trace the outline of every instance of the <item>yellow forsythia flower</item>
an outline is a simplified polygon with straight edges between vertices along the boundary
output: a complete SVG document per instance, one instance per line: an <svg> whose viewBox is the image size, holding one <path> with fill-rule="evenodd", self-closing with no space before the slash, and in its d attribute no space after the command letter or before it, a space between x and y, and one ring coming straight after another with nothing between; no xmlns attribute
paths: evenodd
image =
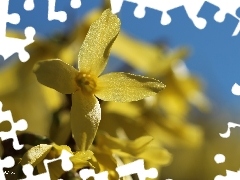
<svg viewBox="0 0 240 180"><path fill-rule="evenodd" d="M66 94L72 94L72 100L71 117L70 115L72 133L77 145L80 150L87 150L91 145L96 134L101 117L101 111L99 102L95 96L103 100L108 101L127 102L139 100L157 93L165 87L161 82L157 80L131 74L118 72L119 73L111 73L99 76L103 71L107 63L110 52L110 49L120 30L120 20L109 10L104 11L100 18L92 24L80 50L78 58L79 59L78 64L79 71L60 60L54 60L42 61L38 63L34 71L39 82L60 92Z"/></svg>

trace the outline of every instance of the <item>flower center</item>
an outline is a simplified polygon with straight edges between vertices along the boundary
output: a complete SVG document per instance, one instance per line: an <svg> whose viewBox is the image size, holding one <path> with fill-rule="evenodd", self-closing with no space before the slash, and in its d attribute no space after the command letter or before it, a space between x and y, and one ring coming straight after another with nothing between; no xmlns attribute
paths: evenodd
<svg viewBox="0 0 240 180"><path fill-rule="evenodd" d="M81 90L89 93L93 93L94 89L95 91L96 85L95 78L93 77L89 74L83 73L79 73L77 77L76 78L76 82L79 88L80 86Z"/></svg>

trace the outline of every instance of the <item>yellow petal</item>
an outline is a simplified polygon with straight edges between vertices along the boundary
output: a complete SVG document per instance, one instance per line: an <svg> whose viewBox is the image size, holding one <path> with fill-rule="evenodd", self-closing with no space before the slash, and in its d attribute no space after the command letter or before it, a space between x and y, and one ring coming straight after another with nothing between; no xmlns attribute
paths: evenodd
<svg viewBox="0 0 240 180"><path fill-rule="evenodd" d="M112 53L118 57L119 57L130 65L139 70L145 73L150 74L157 74L157 76L160 72L160 66L161 68L160 59L162 58L160 55L160 50L155 46L136 40L122 32L119 35L112 48Z"/></svg>
<svg viewBox="0 0 240 180"><path fill-rule="evenodd" d="M100 147L102 151L106 153L108 148L109 149L110 149L112 154L116 154L122 158L141 158L156 164L164 165L169 163L171 160L171 154L166 150L157 146L157 147L150 145L150 143L153 139L152 137L148 136L143 136L136 139L132 141L133 140L120 139L113 137L110 136L106 134L98 134L97 139L97 147Z"/></svg>
<svg viewBox="0 0 240 180"><path fill-rule="evenodd" d="M74 156L70 157L71 162L72 160L74 170L78 170L85 167L92 167L91 163L87 161L90 160L92 158L93 154L93 152L89 150L86 151L82 152L83 151L79 151L74 154Z"/></svg>
<svg viewBox="0 0 240 180"><path fill-rule="evenodd" d="M131 152L136 154L142 151L144 151L145 147L153 140L153 137L149 136L143 136L141 137L140 137L136 139L132 142L129 142L128 145L128 150Z"/></svg>
<svg viewBox="0 0 240 180"><path fill-rule="evenodd" d="M143 135L145 135L147 134L143 124L142 123L141 119L138 118L140 117L130 117L115 113L107 112L103 109L102 112L102 119L104 119L100 124L99 130L107 132L110 135L116 137L126 138L126 136L130 138L131 139L135 139ZM124 132L121 130L122 128L124 131ZM133 129L132 127L134 127L134 131ZM103 105L105 104L104 102ZM114 118L114 122L113 120Z"/></svg>
<svg viewBox="0 0 240 180"><path fill-rule="evenodd" d="M108 9L103 12L103 13L99 19L92 24L83 43L83 44L80 49L79 56L79 68L80 72L91 73L97 76L103 71L107 63L108 57L109 57L110 49L120 30L120 21L115 14L114 16L109 9Z"/></svg>
<svg viewBox="0 0 240 180"><path fill-rule="evenodd" d="M187 49L186 48L182 48L165 53L163 49L161 49L161 48L133 38L122 32L120 32L120 33L113 45L111 52L118 57L119 57L124 61L135 68L151 76L157 77L162 76L168 72L171 68L172 64L174 64L180 60L185 58L187 53Z"/></svg>
<svg viewBox="0 0 240 180"><path fill-rule="evenodd" d="M40 90L43 95L43 101L47 102L46 103L47 108L52 111L56 111L62 103L64 99L64 95L58 92L57 92L53 89L49 88L45 86L40 85L40 86L36 87ZM38 81L37 83L39 84Z"/></svg>
<svg viewBox="0 0 240 180"><path fill-rule="evenodd" d="M168 78L165 79L167 86L167 90L160 93L156 96L157 100L156 98L157 103L160 107L168 116L172 116L173 115L177 117L186 117L189 112L190 107L186 99L179 90L175 83L170 80L170 82L167 80Z"/></svg>
<svg viewBox="0 0 240 180"><path fill-rule="evenodd" d="M58 145L54 143L52 143L53 148L52 149L52 150L47 157L52 158L50 159L54 158L58 158L61 154L63 149L64 150L65 150L72 154L73 154L70 147L66 145Z"/></svg>
<svg viewBox="0 0 240 180"><path fill-rule="evenodd" d="M83 159L82 160L86 161L92 158L93 154L93 152L89 150L82 152L83 151L78 151L74 154L74 158L75 157L79 159Z"/></svg>
<svg viewBox="0 0 240 180"><path fill-rule="evenodd" d="M110 73L99 77L97 83L97 89L95 93L97 97L101 99L106 101L125 102L135 101L154 95L166 87L166 86L159 81L154 79L141 76L139 76L127 73Z"/></svg>
<svg viewBox="0 0 240 180"><path fill-rule="evenodd" d="M170 163L172 159L172 155L166 150L158 147L149 147L149 148L138 155L138 158L140 158L153 163L161 165L165 165Z"/></svg>
<svg viewBox="0 0 240 180"><path fill-rule="evenodd" d="M115 159L113 158L112 154L105 153L96 150L95 152L94 150L94 155L96 159L94 164L96 168L95 167L95 172L98 173L100 173L97 171L104 172L102 171L107 171L108 173L108 179L110 180L114 180L119 179L119 177L116 171L117 163Z"/></svg>
<svg viewBox="0 0 240 180"><path fill-rule="evenodd" d="M59 179L64 172L66 172L62 169L61 162L62 164L61 160L57 160L57 161L52 162L48 164L48 166L50 177L51 180L55 180ZM37 165L37 169L39 174L42 174L46 172L46 169L44 165L43 161Z"/></svg>
<svg viewBox="0 0 240 180"><path fill-rule="evenodd" d="M46 60L48 61L44 61L38 62L34 68L34 73L36 74L38 81L44 85L54 89L64 94L70 94L77 90L77 86L75 81L75 77L76 77L78 72L76 69L60 60Z"/></svg>
<svg viewBox="0 0 240 180"><path fill-rule="evenodd" d="M84 94L79 90L72 95L72 105L70 118L71 122L71 125L73 136L78 147L81 151L87 150L89 148L93 141L95 137L101 118L101 110L100 105L98 101L95 97L94 95L88 94Z"/></svg>
<svg viewBox="0 0 240 180"><path fill-rule="evenodd" d="M154 139L150 136L143 136L136 139L134 141L122 139L116 138L106 134L99 134L97 137L97 144L100 146L106 146L111 149L115 149L119 150L120 149L121 151L135 156L136 155L139 153L140 153L145 150L146 146Z"/></svg>
<svg viewBox="0 0 240 180"><path fill-rule="evenodd" d="M45 144L41 144L33 147L25 153L22 159L21 163L22 165L26 164L30 164L34 167L42 161L43 161L48 154L52 148L54 146Z"/></svg>
<svg viewBox="0 0 240 180"><path fill-rule="evenodd" d="M34 163L37 167L38 173L41 174L46 172L46 170L43 161L45 159L53 159L58 158L61 154L63 149L64 150L65 150L72 154L73 154L69 146L63 145L60 146L54 143L50 145L42 145L45 153L44 156L42 154L41 158L38 158L38 161ZM51 179L58 179L64 172L61 165L62 161L58 160L48 164L48 167ZM31 149L31 150L33 154L39 151L35 148L33 149ZM52 148L49 149L48 146ZM31 159L34 159L34 155L33 158ZM47 150L49 151L46 151Z"/></svg>
<svg viewBox="0 0 240 180"><path fill-rule="evenodd" d="M132 103L125 103L113 102L109 102L104 104L104 110L102 111L109 113L113 113L122 115L128 117L135 118L139 116L141 111L139 107ZM102 107L103 109L103 106Z"/></svg>

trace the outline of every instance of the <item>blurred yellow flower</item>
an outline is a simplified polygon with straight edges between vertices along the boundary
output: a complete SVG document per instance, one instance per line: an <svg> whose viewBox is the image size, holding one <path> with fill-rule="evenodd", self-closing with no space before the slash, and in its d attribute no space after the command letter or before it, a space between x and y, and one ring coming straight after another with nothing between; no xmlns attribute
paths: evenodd
<svg viewBox="0 0 240 180"><path fill-rule="evenodd" d="M97 133L93 146L91 146L91 150L93 151L94 155L90 161L94 167L95 173L103 172L104 171L108 171L108 180L114 180L119 179L118 173L116 171L116 167L126 164L130 163L135 160L140 159L144 159L145 161L146 168L154 167L157 168L167 165L171 162L172 158L171 154L166 150L159 146L155 146L152 142L153 138L149 136L142 136L134 140L115 138L111 136L106 133ZM122 178L125 180L129 179L129 177Z"/></svg>
<svg viewBox="0 0 240 180"><path fill-rule="evenodd" d="M135 39L131 37L124 33L120 33L120 34L113 46L112 50L113 54L120 58L127 63L136 69L141 71L143 73L157 78L164 75L165 74L170 70L172 65L177 63L180 59L182 59L186 57L188 52L186 48L180 48L166 53L163 49L151 44Z"/></svg>
<svg viewBox="0 0 240 180"><path fill-rule="evenodd" d="M130 139L135 139L139 137L148 135L154 137L155 142L161 146L176 147L199 147L203 140L203 134L202 129L198 126L188 121L186 117L175 116L163 113L164 109L158 106L148 106L144 105L144 101L137 101L139 102L123 103L110 102L102 104L102 116L104 120L100 125L98 129L106 132L110 135L115 137L119 137L119 129L123 129L126 136ZM169 90L168 87L164 92ZM150 98L155 98L155 96ZM168 102L165 103L168 105Z"/></svg>
<svg viewBox="0 0 240 180"><path fill-rule="evenodd" d="M79 59L78 64L79 71L60 60L52 60L42 61L36 64L34 71L39 82L64 94L72 94L71 125L72 133L77 145L80 150L87 150L93 142L101 117L101 111L99 103L97 99L94 95L103 100L108 101L127 102L139 100L157 93L165 87L160 81L144 77L121 72L117 73L110 73L99 77L106 65L110 53L110 49L120 30L120 21L108 8L97 21L92 24L80 50L78 58Z"/></svg>
<svg viewBox="0 0 240 180"><path fill-rule="evenodd" d="M96 143L95 147L97 147L100 151L105 153L109 153L110 156L115 155L117 155L122 158L129 159L128 163L133 161L131 160L136 159L143 159L149 162L160 165L164 165L169 164L172 158L170 153L166 150L157 146L151 146L150 144L153 139L151 136L142 136L134 140L122 139L111 137L110 135L106 134L98 134L96 137Z"/></svg>

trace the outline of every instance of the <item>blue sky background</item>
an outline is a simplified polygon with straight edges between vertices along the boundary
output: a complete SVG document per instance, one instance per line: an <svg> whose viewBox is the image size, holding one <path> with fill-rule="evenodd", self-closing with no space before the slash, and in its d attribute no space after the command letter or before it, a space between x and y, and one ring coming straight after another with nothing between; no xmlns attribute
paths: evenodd
<svg viewBox="0 0 240 180"><path fill-rule="evenodd" d="M187 65L192 72L200 76L205 81L207 94L219 105L228 108L237 112L240 107L239 97L232 94L231 91L232 85L236 82L240 85L240 48L239 50L240 34L237 36L231 36L238 22L233 16L227 15L223 23L216 22L213 18L214 14L220 9L206 2L198 15L207 20L207 26L202 30L197 29L188 17L184 8L182 7L169 11L172 20L170 24L166 26L160 25L161 12L146 8L146 16L141 19L137 19L133 14L136 4L124 2L119 16L122 21L122 29L135 38L149 42L154 42L157 40L166 40L171 48L176 48L182 46L186 46L191 49L191 53L187 60ZM56 7L57 11L63 10L67 12L69 18L65 24L58 21L48 21L47 16L48 0L35 1L35 9L28 12L24 10L23 5L24 1L20 0L16 1L10 0L9 13L18 13L21 17L21 22L17 25L7 24L8 28L23 30L26 26L33 26L36 30L37 34L42 35L48 35L57 30L66 30L74 25L74 23L81 19L86 12L93 8L101 5L101 0L82 0L82 6L78 9L72 9L70 6L70 0L66 1L57 0Z"/></svg>

